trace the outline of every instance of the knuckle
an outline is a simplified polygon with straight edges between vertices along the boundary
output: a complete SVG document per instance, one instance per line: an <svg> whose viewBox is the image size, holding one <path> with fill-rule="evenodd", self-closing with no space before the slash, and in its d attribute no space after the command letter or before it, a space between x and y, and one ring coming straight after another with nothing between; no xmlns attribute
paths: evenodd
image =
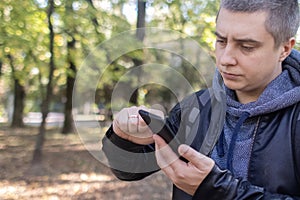
<svg viewBox="0 0 300 200"><path fill-rule="evenodd" d="M124 124L119 124L119 127L122 131L126 131L127 130L127 126Z"/></svg>
<svg viewBox="0 0 300 200"><path fill-rule="evenodd" d="M138 108L137 106L133 106L129 108L129 111L132 112L136 111Z"/></svg>
<svg viewBox="0 0 300 200"><path fill-rule="evenodd" d="M127 128L127 123L126 123L123 121L122 121L118 123L119 127L122 129Z"/></svg>

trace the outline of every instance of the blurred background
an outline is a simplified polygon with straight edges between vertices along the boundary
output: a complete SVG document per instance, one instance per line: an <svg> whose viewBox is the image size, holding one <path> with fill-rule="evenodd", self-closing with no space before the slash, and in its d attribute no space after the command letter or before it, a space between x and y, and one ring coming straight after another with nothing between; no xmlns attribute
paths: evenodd
<svg viewBox="0 0 300 200"><path fill-rule="evenodd" d="M215 16L219 5L219 0L110 0L1 0L0 7L0 190L0 199L162 199L171 199L171 184L160 172L144 180L133 183L120 182L113 177L109 169L92 156L86 149L76 131L74 120L86 123L94 119L102 126L98 136L103 135L110 124L113 117L113 106L111 102L112 91L122 75L131 69L144 63L147 58L144 53L139 50L131 52L111 62L105 73L105 77L99 83L95 92L95 102L89 103L84 102L75 108L72 104L73 98L72 94L77 73L85 59L96 46L125 31L134 30L136 39L142 42L146 39L142 27L154 27L177 31L185 34L198 43L213 60ZM129 101L129 105L150 105L158 102L166 112L175 104L174 95L164 87L148 85L143 88L136 89ZM199 89L207 86L193 73L187 69L189 62L174 60L168 62L179 66L181 71L191 84L195 84ZM122 80L127 87L132 87L134 80ZM110 52L106 51L103 55L107 60L110 56ZM76 120L72 114L75 110L78 115ZM87 133L96 129L87 129ZM101 143L95 150L101 148Z"/></svg>

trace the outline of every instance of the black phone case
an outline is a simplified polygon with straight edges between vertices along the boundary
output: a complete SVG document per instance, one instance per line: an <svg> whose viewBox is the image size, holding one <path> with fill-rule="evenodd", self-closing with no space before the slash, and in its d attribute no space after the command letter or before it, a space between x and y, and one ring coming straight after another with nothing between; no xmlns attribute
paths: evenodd
<svg viewBox="0 0 300 200"><path fill-rule="evenodd" d="M164 139L167 144L171 147L174 152L178 155L178 148L181 143L177 138L175 133L172 130L166 123L166 121L159 116L156 115L151 113L144 110L139 110L139 113L140 115L151 130L153 133L158 135ZM181 157L180 158L180 159L186 162L188 162L185 158Z"/></svg>

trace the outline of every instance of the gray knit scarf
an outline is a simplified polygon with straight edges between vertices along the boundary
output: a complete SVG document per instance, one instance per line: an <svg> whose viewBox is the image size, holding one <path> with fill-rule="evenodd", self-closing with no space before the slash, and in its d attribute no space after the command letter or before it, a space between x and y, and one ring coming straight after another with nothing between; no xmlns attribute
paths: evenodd
<svg viewBox="0 0 300 200"><path fill-rule="evenodd" d="M253 137L254 129L257 122L257 116L273 112L290 106L300 101L300 53L294 49L289 56L284 61L282 65L283 66L283 70L281 74L271 82L260 96L257 101L246 104L242 104L237 101L234 91L231 90L225 87L227 98L227 112L223 131L216 146L213 151L211 156L219 167L223 169L229 169L237 177L241 177L247 179L248 164L249 162ZM215 78L220 79L221 77L219 73L217 73Z"/></svg>

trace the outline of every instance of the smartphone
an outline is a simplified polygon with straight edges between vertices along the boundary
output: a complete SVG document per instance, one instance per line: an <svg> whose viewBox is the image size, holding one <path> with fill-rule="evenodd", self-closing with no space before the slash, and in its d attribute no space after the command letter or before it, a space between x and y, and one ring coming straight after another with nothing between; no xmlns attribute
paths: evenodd
<svg viewBox="0 0 300 200"><path fill-rule="evenodd" d="M157 115L154 114L144 110L139 110L138 112L148 126L154 134L156 134L163 138L165 141L178 156L178 148L181 143L176 136L176 133L170 128L166 122L166 120ZM186 159L180 156L180 159L186 162L188 162Z"/></svg>

